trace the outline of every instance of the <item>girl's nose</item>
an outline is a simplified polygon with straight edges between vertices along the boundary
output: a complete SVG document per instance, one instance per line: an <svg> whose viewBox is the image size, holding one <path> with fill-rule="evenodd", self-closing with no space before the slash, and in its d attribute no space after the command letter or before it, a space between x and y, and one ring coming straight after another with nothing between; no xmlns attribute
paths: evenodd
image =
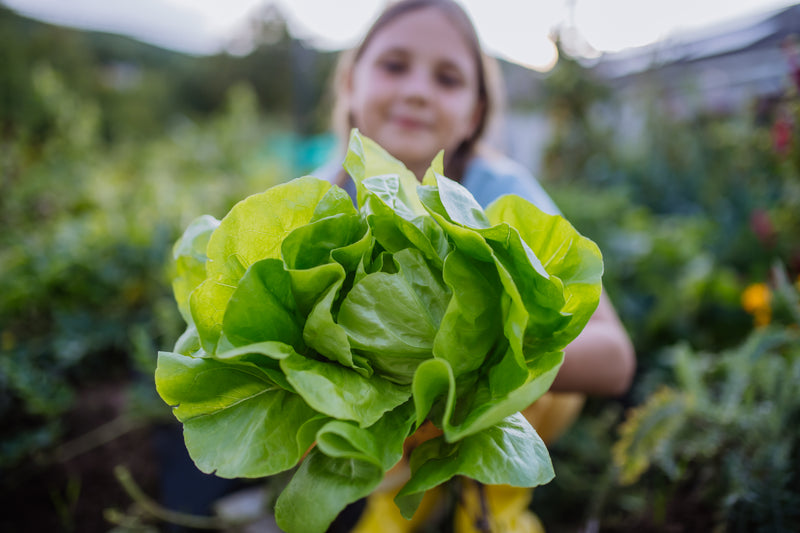
<svg viewBox="0 0 800 533"><path fill-rule="evenodd" d="M427 100L431 95L432 87L430 75L422 69L413 69L404 77L401 91L403 96L410 99L419 100Z"/></svg>

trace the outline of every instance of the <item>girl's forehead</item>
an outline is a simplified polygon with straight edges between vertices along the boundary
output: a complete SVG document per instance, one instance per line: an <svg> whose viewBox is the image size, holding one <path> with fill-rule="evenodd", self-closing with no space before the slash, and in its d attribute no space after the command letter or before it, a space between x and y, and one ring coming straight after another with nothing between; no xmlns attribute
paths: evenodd
<svg viewBox="0 0 800 533"><path fill-rule="evenodd" d="M367 45L364 54L381 53L391 50L398 50L447 60L466 67L475 64L472 49L466 37L455 23L448 18L443 12L435 8L428 7L402 14L378 30Z"/></svg>

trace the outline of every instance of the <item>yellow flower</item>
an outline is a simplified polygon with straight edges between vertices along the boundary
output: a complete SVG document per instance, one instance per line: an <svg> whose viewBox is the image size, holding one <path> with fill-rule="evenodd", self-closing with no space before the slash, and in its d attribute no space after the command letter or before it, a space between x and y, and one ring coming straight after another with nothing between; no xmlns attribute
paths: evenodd
<svg viewBox="0 0 800 533"><path fill-rule="evenodd" d="M743 309L754 316L754 322L756 326L764 326L770 323L771 319L771 306L770 308L772 294L768 286L763 283L755 283L748 286L742 293L741 302Z"/></svg>
<svg viewBox="0 0 800 533"><path fill-rule="evenodd" d="M15 336L13 332L9 330L3 330L0 336L0 348L3 351L9 351L14 348L16 344L16 340Z"/></svg>

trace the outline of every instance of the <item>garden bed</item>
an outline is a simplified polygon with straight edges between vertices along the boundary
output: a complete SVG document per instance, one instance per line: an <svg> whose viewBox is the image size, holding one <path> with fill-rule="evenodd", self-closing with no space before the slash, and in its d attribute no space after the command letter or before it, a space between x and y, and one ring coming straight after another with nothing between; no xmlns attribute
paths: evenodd
<svg viewBox="0 0 800 533"><path fill-rule="evenodd" d="M63 444L56 449L52 455L42 456L5 474L2 481L3 507L0 530L9 531L74 531L83 533L106 532L113 527L104 517L104 510L114 508L124 511L133 503L114 476L114 467L124 465L132 472L138 484L149 494L158 494L158 467L153 447L151 427L116 423L125 408L126 382L91 385L81 392L73 408L66 417L65 426L69 429ZM108 431L94 431L102 427ZM82 438L91 433L91 439Z"/></svg>

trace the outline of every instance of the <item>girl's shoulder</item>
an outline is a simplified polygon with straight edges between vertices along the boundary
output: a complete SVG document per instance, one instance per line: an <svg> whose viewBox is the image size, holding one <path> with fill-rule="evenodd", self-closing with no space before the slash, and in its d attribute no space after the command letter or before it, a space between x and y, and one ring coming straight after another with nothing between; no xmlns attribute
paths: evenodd
<svg viewBox="0 0 800 533"><path fill-rule="evenodd" d="M342 171L342 164L341 159L335 159L331 158L329 161L312 171L310 175L334 184L339 180L339 176Z"/></svg>
<svg viewBox="0 0 800 533"><path fill-rule="evenodd" d="M502 154L493 152L478 154L471 159L465 170L462 183L473 195L480 205L485 207L497 198L505 194L515 194L529 201L548 214L561 214L558 208L539 182L528 169L516 161Z"/></svg>
<svg viewBox="0 0 800 533"><path fill-rule="evenodd" d="M344 172L342 162L344 157L337 159L332 159L323 165L312 171L310 175L329 182L342 188L350 195L355 205L356 201L356 186L352 179Z"/></svg>

